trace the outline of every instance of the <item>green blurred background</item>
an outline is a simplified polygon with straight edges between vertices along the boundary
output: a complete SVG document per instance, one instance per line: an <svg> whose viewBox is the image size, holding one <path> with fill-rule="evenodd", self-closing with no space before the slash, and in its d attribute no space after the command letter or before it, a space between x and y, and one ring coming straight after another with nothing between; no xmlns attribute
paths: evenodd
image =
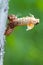
<svg viewBox="0 0 43 65"><path fill-rule="evenodd" d="M14 29L14 31L10 34L12 35L6 36L5 50L4 63L4 65L43 65L43 0L10 0L9 5L9 14L14 14L18 17L28 16L29 14L30 13L34 15L35 15L35 17L40 19L40 24L34 27L35 28L29 31L26 31L26 26L19 26Z"/></svg>

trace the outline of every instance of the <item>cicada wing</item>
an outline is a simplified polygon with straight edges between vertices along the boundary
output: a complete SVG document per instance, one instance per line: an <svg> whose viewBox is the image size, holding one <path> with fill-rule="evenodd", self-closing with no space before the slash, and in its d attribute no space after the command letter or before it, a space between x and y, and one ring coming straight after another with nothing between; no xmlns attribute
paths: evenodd
<svg viewBox="0 0 43 65"><path fill-rule="evenodd" d="M29 25L28 23L26 31L30 30L34 28L34 24Z"/></svg>

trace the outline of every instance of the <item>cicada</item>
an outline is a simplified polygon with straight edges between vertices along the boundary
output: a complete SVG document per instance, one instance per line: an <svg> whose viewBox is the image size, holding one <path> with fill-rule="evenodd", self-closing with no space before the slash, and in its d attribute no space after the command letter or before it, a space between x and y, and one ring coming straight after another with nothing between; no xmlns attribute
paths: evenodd
<svg viewBox="0 0 43 65"><path fill-rule="evenodd" d="M9 23L8 22L7 27L5 31L5 35L9 35L14 29L16 26L22 26L26 25L27 27L26 31L27 29L27 31L33 29L35 25L39 24L39 19L35 18L33 15L20 18L16 17L18 16L13 15L9 15L8 17Z"/></svg>

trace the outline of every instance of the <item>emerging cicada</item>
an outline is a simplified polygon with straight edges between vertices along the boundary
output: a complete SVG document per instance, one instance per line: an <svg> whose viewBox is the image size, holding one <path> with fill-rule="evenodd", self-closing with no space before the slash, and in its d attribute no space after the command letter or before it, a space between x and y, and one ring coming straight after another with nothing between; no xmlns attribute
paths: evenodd
<svg viewBox="0 0 43 65"><path fill-rule="evenodd" d="M31 17L27 16L22 18L18 18L14 15L9 15L11 16L8 16L9 23L7 25L7 29L5 31L5 35L9 35L13 30L16 26L20 26L24 25L22 26L26 25L27 27L26 31L27 29L27 31L32 29L34 26L35 25L39 23L39 19L36 19L32 14Z"/></svg>

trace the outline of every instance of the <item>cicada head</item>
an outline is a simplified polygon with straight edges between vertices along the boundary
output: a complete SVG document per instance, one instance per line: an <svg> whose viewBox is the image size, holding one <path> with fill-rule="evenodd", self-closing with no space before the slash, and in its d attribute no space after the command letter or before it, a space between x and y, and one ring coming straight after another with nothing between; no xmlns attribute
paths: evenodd
<svg viewBox="0 0 43 65"><path fill-rule="evenodd" d="M30 20L28 24L27 25L27 30L26 28L27 31L33 29L35 25L39 24L39 19L37 19L33 16L29 18L31 19Z"/></svg>
<svg viewBox="0 0 43 65"><path fill-rule="evenodd" d="M35 25L39 24L39 19L34 18L36 17L31 17L31 20L30 21Z"/></svg>

